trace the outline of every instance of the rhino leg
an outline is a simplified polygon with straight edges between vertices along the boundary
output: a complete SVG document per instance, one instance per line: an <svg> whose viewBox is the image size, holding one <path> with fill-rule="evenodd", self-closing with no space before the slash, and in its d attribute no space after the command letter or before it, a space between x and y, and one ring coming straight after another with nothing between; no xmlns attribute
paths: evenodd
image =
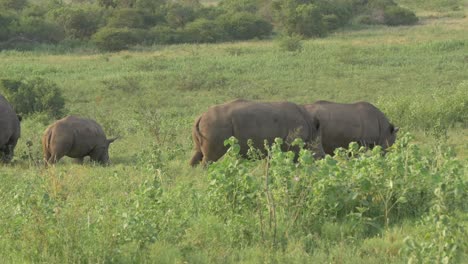
<svg viewBox="0 0 468 264"><path fill-rule="evenodd" d="M221 158L226 152L227 150L227 148L221 145L222 146L216 146L208 151L203 151L204 155L203 156L202 162L201 162L203 166L205 166L211 162L214 162Z"/></svg>
<svg viewBox="0 0 468 264"><path fill-rule="evenodd" d="M43 158L44 162L44 165L47 166L48 164L49 159L51 158L51 154L48 150L44 149L43 152L44 160Z"/></svg>
<svg viewBox="0 0 468 264"><path fill-rule="evenodd" d="M74 158L73 160L75 164L79 164L79 165L83 164L84 158L85 157L80 157L82 158Z"/></svg>
<svg viewBox="0 0 468 264"><path fill-rule="evenodd" d="M203 158L203 153L200 151L196 151L192 158L191 158L190 162L190 166L192 166L193 167L199 165Z"/></svg>
<svg viewBox="0 0 468 264"><path fill-rule="evenodd" d="M47 164L53 165L54 164L58 162L64 155L62 154L51 154L49 158L47 160Z"/></svg>

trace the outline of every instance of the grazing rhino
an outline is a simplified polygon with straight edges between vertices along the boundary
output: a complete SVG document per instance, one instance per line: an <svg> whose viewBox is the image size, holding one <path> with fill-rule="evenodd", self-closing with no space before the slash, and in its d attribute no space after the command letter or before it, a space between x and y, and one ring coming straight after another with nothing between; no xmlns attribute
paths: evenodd
<svg viewBox="0 0 468 264"><path fill-rule="evenodd" d="M232 136L237 137L240 147L240 154L245 156L248 150L247 140L251 139L255 148L264 150L264 140L266 140L271 144L275 138L282 138L284 142L283 149L287 150L291 142L296 138L300 138L305 142L307 147L314 151L317 158L324 156L323 150L320 142L319 129L319 122L302 107L290 102L255 102L244 100L236 100L211 107L207 111L197 118L193 127L192 135L195 146L195 153L190 161L190 166L195 166L201 162L204 166L209 162L215 162L226 153L227 149L224 145L224 141ZM290 149L297 152L297 146Z"/></svg>
<svg viewBox="0 0 468 264"><path fill-rule="evenodd" d="M101 126L93 120L72 116L68 116L57 121L48 127L45 131L42 140L43 151L44 159L47 164L53 164L59 161L64 155L75 159L75 161L81 164L85 156L90 156L91 160L107 165L109 162L109 145L116 139L107 139Z"/></svg>
<svg viewBox="0 0 468 264"><path fill-rule="evenodd" d="M14 151L21 133L20 124L21 116L17 115L13 108L5 98L0 94L0 160L5 163L9 162L13 159Z"/></svg>
<svg viewBox="0 0 468 264"><path fill-rule="evenodd" d="M363 146L371 148L378 145L385 149L390 146L395 142L397 133L399 128L390 123L386 117L378 108L367 102L360 102L349 104L336 103L325 101L318 101L312 104L304 105L305 109L310 113L318 118L320 122L322 141L323 148L326 154L332 155L335 149L340 147L347 148L352 141L356 142Z"/></svg>

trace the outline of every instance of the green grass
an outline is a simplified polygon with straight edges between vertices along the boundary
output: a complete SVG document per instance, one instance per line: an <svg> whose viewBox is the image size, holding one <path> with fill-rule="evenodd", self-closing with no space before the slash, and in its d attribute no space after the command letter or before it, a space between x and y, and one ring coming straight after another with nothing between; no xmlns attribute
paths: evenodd
<svg viewBox="0 0 468 264"><path fill-rule="evenodd" d="M263 243L245 243L249 240L231 241L238 236L252 236L252 242L258 234L241 234L234 224L222 221L219 216L206 209L206 190L209 184L206 170L188 168L188 161L192 153L191 128L195 117L212 105L236 98L271 101L287 100L299 103L309 103L319 99L343 102L370 101L383 110L396 125L416 136L414 143L428 150L441 143L454 147L458 159L466 163L468 152L468 36L467 17L424 18L419 25L410 27L372 27L351 31L338 32L326 38L304 41L302 52L283 52L274 41L261 41L205 45L185 45L141 47L125 52L101 54L85 49L63 53L60 47L44 47L33 52L0 51L0 78L39 76L55 81L65 94L67 113L90 117L101 123L109 136L122 136L111 147L110 154L113 165L105 168L88 164L79 167L65 159L55 167L46 169L38 165L41 158L40 139L45 128L51 121L40 115L26 117L22 124L23 133L18 145L14 164L0 167L0 259L10 263L116 262L121 263L216 263L225 262L248 263L298 263L314 261L318 263L404 263L405 259L400 250L407 235L423 237L425 232L414 218L394 226L377 236L356 237L346 231L346 224L331 223L306 236L290 235L280 250ZM165 191L159 203L151 186L158 183ZM448 138L436 140L433 135L441 136L448 130ZM427 5L420 12L432 11L432 5ZM466 211L460 214L466 226ZM151 230L163 230L153 237ZM399 1L408 7L411 1ZM32 141L30 149L25 144Z"/></svg>

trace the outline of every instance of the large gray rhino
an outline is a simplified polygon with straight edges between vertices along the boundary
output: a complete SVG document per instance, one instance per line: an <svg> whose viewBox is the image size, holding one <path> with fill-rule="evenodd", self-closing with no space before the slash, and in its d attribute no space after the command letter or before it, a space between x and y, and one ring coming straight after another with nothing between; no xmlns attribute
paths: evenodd
<svg viewBox="0 0 468 264"><path fill-rule="evenodd" d="M47 164L53 164L57 162L64 156L73 157L77 163L82 163L85 156L89 156L91 160L105 165L109 163L109 145L116 139L107 139L102 127L98 123L93 120L72 116L68 116L57 121L48 127L45 131L42 140L43 151L44 159Z"/></svg>
<svg viewBox="0 0 468 264"><path fill-rule="evenodd" d="M17 115L13 108L5 98L0 94L0 160L3 162L10 162L14 154L14 150L16 146L21 133L20 123L21 119L21 116Z"/></svg>
<svg viewBox="0 0 468 264"><path fill-rule="evenodd" d="M296 138L301 138L311 150L315 151L316 158L324 156L323 150L320 142L319 129L319 122L302 107L290 102L255 102L244 100L236 100L226 103L210 107L207 111L197 118L193 127L192 135L195 146L195 153L190 161L190 165L195 166L201 162L204 166L209 162L215 162L226 153L227 149L224 145L224 141L232 136L236 137L239 142L241 155L246 155L248 149L247 140L252 139L255 148L264 150L264 139L271 143L278 137L283 139L285 143L282 147L284 150L288 149L290 143ZM297 152L297 147L291 149Z"/></svg>
<svg viewBox="0 0 468 264"><path fill-rule="evenodd" d="M394 126L378 108L367 102L359 102L350 104L346 104L323 101L314 102L316 103L304 105L305 109L310 113L318 118L320 122L323 150L328 154L332 155L335 149L340 147L347 148L352 141L356 142L363 146L371 148L378 145L385 149L390 146L395 142L397 133L399 128Z"/></svg>

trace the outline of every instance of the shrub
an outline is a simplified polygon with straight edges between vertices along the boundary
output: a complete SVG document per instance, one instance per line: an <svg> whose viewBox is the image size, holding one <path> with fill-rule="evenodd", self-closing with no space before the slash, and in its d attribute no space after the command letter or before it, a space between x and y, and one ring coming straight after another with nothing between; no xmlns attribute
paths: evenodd
<svg viewBox="0 0 468 264"><path fill-rule="evenodd" d="M213 21L201 18L187 24L182 32L184 42L197 43L204 43L208 42L209 43L216 42L222 40L224 35L220 26L219 26Z"/></svg>
<svg viewBox="0 0 468 264"><path fill-rule="evenodd" d="M179 43L181 38L181 33L178 31L168 26L156 26L149 30L149 35L151 39L152 43L159 44L168 44Z"/></svg>
<svg viewBox="0 0 468 264"><path fill-rule="evenodd" d="M259 7L259 1L255 0L223 0L219 3L219 7L226 11L227 12L244 12L255 13L258 11Z"/></svg>
<svg viewBox="0 0 468 264"><path fill-rule="evenodd" d="M325 28L329 31L337 29L340 25L339 22L340 24L339 18L334 14L329 14L331 15L327 15L323 16L323 21Z"/></svg>
<svg viewBox="0 0 468 264"><path fill-rule="evenodd" d="M293 52L302 51L302 45L301 40L302 40L300 36L296 35L291 35L293 36L287 36L283 37L278 40L278 45L281 51L288 51Z"/></svg>
<svg viewBox="0 0 468 264"><path fill-rule="evenodd" d="M0 41L3 41L8 40L11 34L11 26L17 19L16 15L10 12L4 11L0 11Z"/></svg>
<svg viewBox="0 0 468 264"><path fill-rule="evenodd" d="M305 234L321 230L323 236L336 237L333 233L333 224L346 222L350 229L345 232L354 237L375 235L394 224L425 215L437 199L437 194L433 191L438 185L444 187L446 194L444 199L447 211L464 210L466 197L466 183L463 163L455 159L449 148L427 151L410 142L412 137L405 133L383 156L383 151L379 146L369 151L354 142L350 144L348 150L338 149L333 157L327 155L323 160L315 161L311 152L304 149L300 150L298 162L294 162L294 153L281 151L282 139L277 138L268 151L268 159L249 161L240 157L238 142L233 137L224 142L230 146L224 158L208 166L208 179L210 183L207 193L209 210L224 220L228 219L231 223L240 219L256 221L266 242L270 239L275 243L277 237L287 235L288 230ZM263 214L264 217L248 219L253 214ZM292 145L304 145L297 140Z"/></svg>
<svg viewBox="0 0 468 264"><path fill-rule="evenodd" d="M318 3L320 7L321 12L323 15L323 21L325 25L328 30L333 30L345 25L350 19L353 15L353 5L350 1L344 0L346 1L340 0L331 0L327 1L322 1Z"/></svg>
<svg viewBox="0 0 468 264"><path fill-rule="evenodd" d="M324 10L321 9L320 6L313 4L304 4L296 0L287 0L273 5L273 7L276 11L277 20L288 34L297 34L309 37L317 37L324 36L327 30L323 21Z"/></svg>
<svg viewBox="0 0 468 264"><path fill-rule="evenodd" d="M5 9L21 10L22 9L28 4L28 0L0 0L0 8Z"/></svg>
<svg viewBox="0 0 468 264"><path fill-rule="evenodd" d="M238 40L242 40L251 39L257 37L259 38L267 36L271 34L273 28L271 24L265 20L255 15L245 12L237 12L239 13L228 14L218 17L217 22L219 24L222 26L226 34L232 39Z"/></svg>
<svg viewBox="0 0 468 264"><path fill-rule="evenodd" d="M143 11L137 9L127 8L123 8L121 9L117 9L109 18L107 25L107 27L116 28L122 28L126 27L131 28L145 28L145 22L144 17L145 15Z"/></svg>
<svg viewBox="0 0 468 264"><path fill-rule="evenodd" d="M136 29L124 28L113 28L105 27L100 29L97 33L92 36L92 40L95 45L101 50L108 51L117 51L127 49L131 46L142 42L145 38L145 31Z"/></svg>
<svg viewBox="0 0 468 264"><path fill-rule="evenodd" d="M410 10L397 6L392 6L385 8L384 15L384 23L387 25L393 26L404 25L408 25L415 24L418 20L418 19L414 13Z"/></svg>
<svg viewBox="0 0 468 264"><path fill-rule="evenodd" d="M20 114L25 115L44 112L55 118L61 117L64 111L65 100L57 85L54 82L38 77L26 79L27 80L3 79L0 82L0 89L7 99L13 106L16 112Z"/></svg>
<svg viewBox="0 0 468 264"><path fill-rule="evenodd" d="M79 8L59 8L52 12L53 19L62 26L67 36L72 38L79 39L87 39L91 37L98 29L101 15L93 10L87 10Z"/></svg>
<svg viewBox="0 0 468 264"><path fill-rule="evenodd" d="M166 19L169 25L174 28L177 28L185 26L188 23L196 19L194 8L175 3L169 6L167 12Z"/></svg>
<svg viewBox="0 0 468 264"><path fill-rule="evenodd" d="M57 43L64 39L65 33L61 27L55 23L49 22L42 18L38 17L21 17L19 24L13 27L15 34L23 37L31 41L51 43Z"/></svg>

